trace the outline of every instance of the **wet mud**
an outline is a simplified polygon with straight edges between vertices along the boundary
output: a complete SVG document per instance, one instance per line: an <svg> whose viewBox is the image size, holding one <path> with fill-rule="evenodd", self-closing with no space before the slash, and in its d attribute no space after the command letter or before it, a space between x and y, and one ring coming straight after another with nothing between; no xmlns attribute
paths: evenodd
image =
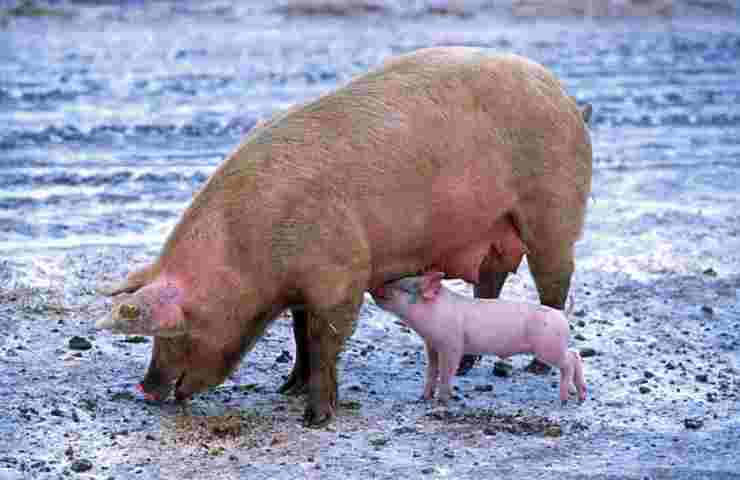
<svg viewBox="0 0 740 480"><path fill-rule="evenodd" d="M635 19L516 19L486 9L473 15L399 14L380 9L347 16L291 13L255 7L223 8L213 3L130 2L122 6L65 4L75 15L12 18L0 31L0 479L113 478L459 478L740 478L740 305L740 30L736 17L726 15ZM540 376L525 372L528 356L515 357L506 375L494 374L496 358L486 357L467 375L456 380L455 399L447 410L419 401L425 364L422 340L367 298L358 327L340 361L340 403L335 422L323 430L302 427L303 400L275 393L291 368L294 349L289 316L279 318L226 383L184 404L147 402L133 387L143 378L152 345L150 339L95 332L94 323L108 305L93 289L152 259L194 192L257 120L328 90L379 64L385 56L426 46L455 44L527 55L553 69L577 100L593 104L594 181L585 234L577 248L577 270L573 281L572 346L583 353L589 399L560 406L556 373ZM504 297L536 301L536 293L525 264L504 288ZM452 280L449 287L471 294L471 286Z"/></svg>

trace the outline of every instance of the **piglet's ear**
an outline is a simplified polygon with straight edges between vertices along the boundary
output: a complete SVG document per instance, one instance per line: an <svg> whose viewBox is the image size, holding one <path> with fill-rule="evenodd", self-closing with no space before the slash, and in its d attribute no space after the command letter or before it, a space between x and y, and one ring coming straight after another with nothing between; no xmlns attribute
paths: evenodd
<svg viewBox="0 0 740 480"><path fill-rule="evenodd" d="M439 293L442 287L441 280L445 277L445 273L441 272L430 272L424 274L422 281L422 297L427 301L435 299Z"/></svg>

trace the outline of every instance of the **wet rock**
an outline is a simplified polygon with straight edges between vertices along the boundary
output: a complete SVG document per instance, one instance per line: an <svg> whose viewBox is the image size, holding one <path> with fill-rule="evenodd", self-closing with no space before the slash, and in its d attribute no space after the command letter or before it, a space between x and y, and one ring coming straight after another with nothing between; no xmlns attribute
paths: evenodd
<svg viewBox="0 0 740 480"><path fill-rule="evenodd" d="M586 315L586 311L582 309L578 310L573 313L573 316L578 317L585 317ZM585 326L585 322L583 322L584 324Z"/></svg>
<svg viewBox="0 0 740 480"><path fill-rule="evenodd" d="M150 340L146 337L142 336L128 336L124 338L123 342L128 343L132 343L136 344L143 343L148 343L149 341Z"/></svg>
<svg viewBox="0 0 740 480"><path fill-rule="evenodd" d="M282 352L275 360L276 363L288 363L292 361L292 356L290 352L286 350L283 350Z"/></svg>
<svg viewBox="0 0 740 480"><path fill-rule="evenodd" d="M88 350L92 348L92 343L86 339L82 337L77 336L73 336L69 341L69 348L73 350Z"/></svg>
<svg viewBox="0 0 740 480"><path fill-rule="evenodd" d="M639 388L639 392L642 394L647 394L651 392L652 391L649 387L645 385L641 385Z"/></svg>
<svg viewBox="0 0 740 480"><path fill-rule="evenodd" d="M476 385L473 389L477 392L490 392L494 390L494 389L493 385L489 384L485 384L487 385Z"/></svg>
<svg viewBox="0 0 740 480"><path fill-rule="evenodd" d="M668 361L665 365L666 370L675 370L676 368L675 364L674 364L670 361Z"/></svg>
<svg viewBox="0 0 740 480"><path fill-rule="evenodd" d="M704 424L704 421L700 418L687 418L685 419L684 420L684 424L685 428L694 430L702 428Z"/></svg>
<svg viewBox="0 0 740 480"><path fill-rule="evenodd" d="M495 376L502 377L511 377L513 367L510 363L502 361L496 361L494 364L493 373Z"/></svg>
<svg viewBox="0 0 740 480"><path fill-rule="evenodd" d="M707 315L713 315L714 313L714 309L711 307L707 305L702 305L701 309L702 313L703 313Z"/></svg>
<svg viewBox="0 0 740 480"><path fill-rule="evenodd" d="M707 383L708 381L708 374L704 373L700 374L697 374L695 377L696 381L703 383Z"/></svg>
<svg viewBox="0 0 740 480"><path fill-rule="evenodd" d="M585 347L580 349L580 354L582 358L586 358L596 356L597 354L596 350L594 348L590 347Z"/></svg>
<svg viewBox="0 0 740 480"><path fill-rule="evenodd" d="M580 333L579 333L574 336L574 338L575 340L584 341L586 340L586 337Z"/></svg>
<svg viewBox="0 0 740 480"><path fill-rule="evenodd" d="M708 276L715 277L718 275L716 271L712 268L708 268L703 271L703 274Z"/></svg>
<svg viewBox="0 0 740 480"><path fill-rule="evenodd" d="M383 436L376 436L378 437L371 438L368 443L373 446L377 448L384 447L387 443L388 445L389 440L387 437Z"/></svg>
<svg viewBox="0 0 740 480"><path fill-rule="evenodd" d="M418 433L418 431L415 427L409 426L402 426L397 428L393 429L393 434L397 435L414 434Z"/></svg>
<svg viewBox="0 0 740 480"><path fill-rule="evenodd" d="M85 472L91 470L93 466L92 462L86 459L78 459L71 463L70 468L73 472L80 473Z"/></svg>
<svg viewBox="0 0 740 480"><path fill-rule="evenodd" d="M433 467L425 467L420 470L420 471L422 474L427 475L433 474L435 470Z"/></svg>
<svg viewBox="0 0 740 480"><path fill-rule="evenodd" d="M646 379L650 379L655 377L654 373L650 371L646 371L644 372L644 376Z"/></svg>

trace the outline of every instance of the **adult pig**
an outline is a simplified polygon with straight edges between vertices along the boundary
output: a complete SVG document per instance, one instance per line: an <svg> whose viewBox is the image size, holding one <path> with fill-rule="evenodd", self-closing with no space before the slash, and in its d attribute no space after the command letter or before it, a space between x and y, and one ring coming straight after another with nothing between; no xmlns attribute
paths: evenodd
<svg viewBox="0 0 740 480"><path fill-rule="evenodd" d="M534 353L537 360L560 368L560 400L564 403L568 400L570 386L575 385L580 400L587 398L581 358L578 352L568 350L569 324L564 312L546 306L500 300L470 298L456 293L440 284L445 273L431 272L420 276L403 278L380 287L372 292L377 304L399 316L424 339L427 355L426 381L422 398L433 399L438 381L440 387L439 398L442 403L447 403L451 395L451 382L463 354L477 354L492 353L504 359L518 353Z"/></svg>
<svg viewBox="0 0 740 480"><path fill-rule="evenodd" d="M430 48L399 57L327 95L280 115L255 130L213 173L170 234L157 260L107 292L116 296L110 314L97 325L121 333L155 335L155 354L143 387L164 395L173 381L179 398L222 382L281 310L292 308L297 361L282 391L309 393L305 419L310 426L329 422L336 407L338 354L352 330L366 290L431 267L474 283L489 284L517 267L525 250L543 303L563 305L573 269L573 246L581 233L591 179L592 158L589 136L580 111L551 73L538 64L514 55L491 55L473 48Z"/></svg>

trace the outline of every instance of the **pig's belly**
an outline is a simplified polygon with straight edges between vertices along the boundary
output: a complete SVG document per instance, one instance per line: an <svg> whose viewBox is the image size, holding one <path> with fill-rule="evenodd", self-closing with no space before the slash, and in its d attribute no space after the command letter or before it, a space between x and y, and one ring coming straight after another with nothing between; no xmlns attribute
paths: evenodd
<svg viewBox="0 0 740 480"><path fill-rule="evenodd" d="M428 270L439 271L446 273L448 277L461 278L468 282L477 284L479 280L479 272L480 266L489 252L491 244L490 240L486 240L477 242L465 248L446 251L436 258L429 267Z"/></svg>

